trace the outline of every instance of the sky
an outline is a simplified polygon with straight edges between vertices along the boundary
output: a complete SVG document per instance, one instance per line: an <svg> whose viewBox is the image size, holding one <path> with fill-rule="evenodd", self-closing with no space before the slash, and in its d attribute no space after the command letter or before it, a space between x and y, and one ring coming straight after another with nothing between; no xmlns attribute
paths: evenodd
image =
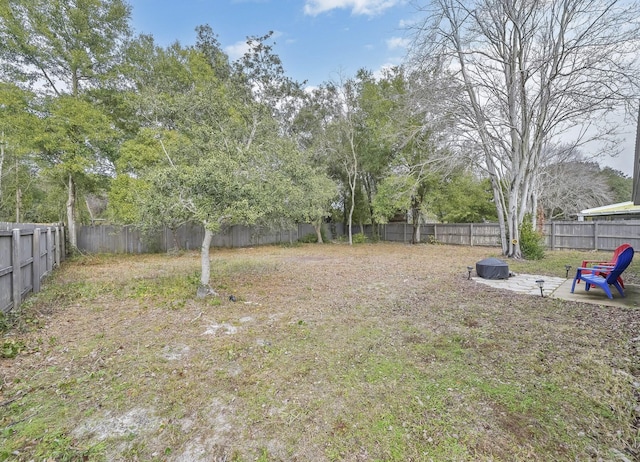
<svg viewBox="0 0 640 462"><path fill-rule="evenodd" d="M177 41L184 45L192 45L195 41L195 26L209 23L223 48L232 60L241 56L246 48L246 37L261 36L274 31L274 51L281 59L287 75L297 81L313 86L330 81L339 81L340 77L353 77L360 67L376 72L384 66L400 64L406 54L407 32L404 26L416 13L407 0L180 0L127 0L132 7L132 22L136 33L152 34L159 45L165 46Z"/></svg>
<svg viewBox="0 0 640 462"><path fill-rule="evenodd" d="M127 0L132 7L132 24L135 32L153 35L157 44L167 46L178 40L184 46L195 44L196 26L207 24L211 26L222 47L233 61L244 53L247 36L261 36L273 31L275 53L281 58L286 74L298 82L306 82L310 86L352 77L362 68L377 72L387 66L401 64L405 58L409 41L408 26L419 16L409 0ZM622 123L625 134L618 157L601 156L597 159L601 166L609 166L629 176L633 175L636 124L632 121Z"/></svg>

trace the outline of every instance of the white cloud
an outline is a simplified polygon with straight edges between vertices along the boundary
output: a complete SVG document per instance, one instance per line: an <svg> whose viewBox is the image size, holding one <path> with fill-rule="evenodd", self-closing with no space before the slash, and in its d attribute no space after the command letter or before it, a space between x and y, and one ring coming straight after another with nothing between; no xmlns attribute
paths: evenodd
<svg viewBox="0 0 640 462"><path fill-rule="evenodd" d="M247 51L249 51L249 47L245 39L244 41L239 41L231 45L224 47L224 50L229 57L231 61L233 61L242 58ZM272 31L271 42L280 37L283 37L284 35L281 31ZM293 43L295 40L287 40L286 44L287 43Z"/></svg>
<svg viewBox="0 0 640 462"><path fill-rule="evenodd" d="M407 38L397 37L392 37L386 41L388 49L393 50L393 49L402 48L407 48L411 41Z"/></svg>
<svg viewBox="0 0 640 462"><path fill-rule="evenodd" d="M419 25L423 22L423 20L417 17L413 17L415 18L407 19L401 19L398 23L398 27L401 29L413 28Z"/></svg>
<svg viewBox="0 0 640 462"><path fill-rule="evenodd" d="M304 9L305 14L313 16L335 9L351 9L352 14L357 15L367 15L372 16L380 13L387 9L395 6L404 2L404 0L306 0Z"/></svg>
<svg viewBox="0 0 640 462"><path fill-rule="evenodd" d="M228 46L224 48L224 50L232 61L236 60L242 57L249 49L248 44L244 41L239 41L234 44Z"/></svg>
<svg viewBox="0 0 640 462"><path fill-rule="evenodd" d="M386 63L382 65L377 69L378 70L373 71L373 75L376 80L379 80L385 77L385 73L398 65L391 63Z"/></svg>

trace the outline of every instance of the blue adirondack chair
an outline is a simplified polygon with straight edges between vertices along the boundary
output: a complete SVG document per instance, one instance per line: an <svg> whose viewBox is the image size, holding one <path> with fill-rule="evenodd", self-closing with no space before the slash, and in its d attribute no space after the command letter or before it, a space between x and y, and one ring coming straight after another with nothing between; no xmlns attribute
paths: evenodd
<svg viewBox="0 0 640 462"><path fill-rule="evenodd" d="M625 297L624 292L619 280L620 276L627 268L633 259L634 251L633 247L628 247L619 255L613 267L606 266L582 267L577 268L577 272L572 285L571 293L574 293L576 283L581 280L585 282L585 290L589 291L591 285L602 288L611 300L613 297L609 286L612 285L616 288L622 297Z"/></svg>

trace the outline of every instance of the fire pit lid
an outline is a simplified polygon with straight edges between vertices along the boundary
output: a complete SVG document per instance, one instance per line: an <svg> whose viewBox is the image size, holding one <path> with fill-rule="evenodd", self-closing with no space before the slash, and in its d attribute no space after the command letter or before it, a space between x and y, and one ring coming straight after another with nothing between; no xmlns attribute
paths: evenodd
<svg viewBox="0 0 640 462"><path fill-rule="evenodd" d="M487 279L507 279L509 276L509 271L508 264L505 262L496 258L488 258L480 261L476 263L476 272L478 276Z"/></svg>

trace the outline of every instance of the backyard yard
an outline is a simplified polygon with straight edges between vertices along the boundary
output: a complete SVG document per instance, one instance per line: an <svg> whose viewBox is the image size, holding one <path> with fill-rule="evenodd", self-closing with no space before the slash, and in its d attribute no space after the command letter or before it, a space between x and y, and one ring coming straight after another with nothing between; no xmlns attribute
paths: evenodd
<svg viewBox="0 0 640 462"><path fill-rule="evenodd" d="M466 267L486 257L500 256L496 248L381 243L350 246L343 244L280 246L211 251L213 285L220 297L195 299L200 261L198 252L155 255L85 256L64 263L46 283L43 291L22 304L20 318L2 334L0 369L0 460L281 461L631 461L640 459L640 309L607 307L502 291L468 280ZM565 277L565 263L576 267L581 260L610 254L555 251L539 262L509 262L511 271ZM640 258L625 273L626 284L640 283Z"/></svg>

